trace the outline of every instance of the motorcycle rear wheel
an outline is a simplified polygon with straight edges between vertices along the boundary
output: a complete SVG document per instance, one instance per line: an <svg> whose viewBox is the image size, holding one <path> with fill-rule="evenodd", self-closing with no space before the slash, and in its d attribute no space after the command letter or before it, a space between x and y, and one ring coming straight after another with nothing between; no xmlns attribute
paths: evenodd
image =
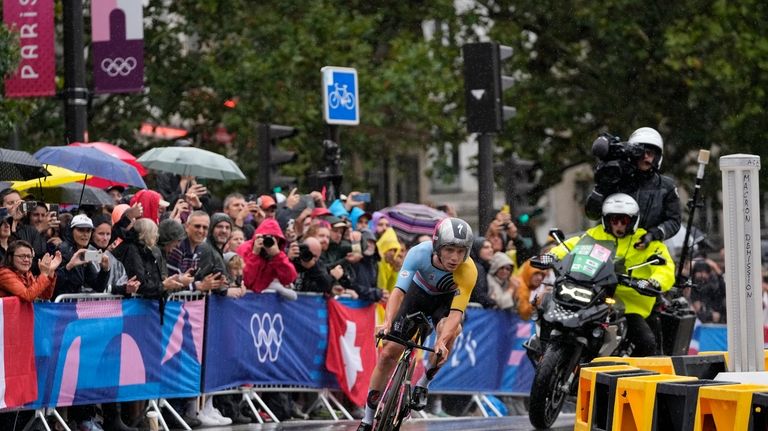
<svg viewBox="0 0 768 431"><path fill-rule="evenodd" d="M551 344L544 353L537 367L531 389L529 409L529 420L536 429L545 429L550 428L559 415L569 390L564 388L569 377L574 370L569 367L572 357L576 352L572 346L567 346Z"/></svg>

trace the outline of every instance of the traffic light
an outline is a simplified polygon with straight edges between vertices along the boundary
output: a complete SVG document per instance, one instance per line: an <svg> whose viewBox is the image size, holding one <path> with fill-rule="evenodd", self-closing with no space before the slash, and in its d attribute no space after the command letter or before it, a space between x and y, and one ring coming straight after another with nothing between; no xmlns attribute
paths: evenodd
<svg viewBox="0 0 768 431"><path fill-rule="evenodd" d="M515 115L515 108L503 105L503 91L512 86L513 78L502 75L502 62L512 55L512 48L493 42L483 42L466 44L462 47L463 55L467 128L469 133L496 133L501 131L503 122Z"/></svg>
<svg viewBox="0 0 768 431"><path fill-rule="evenodd" d="M531 205L531 201L534 190L538 185L536 161L521 159L512 154L504 171L505 177L505 199L510 205L513 215L518 222L525 224L531 218L541 213L541 209Z"/></svg>
<svg viewBox="0 0 768 431"><path fill-rule="evenodd" d="M259 182L258 187L262 193L272 193L274 187L278 186L287 189L296 186L298 182L296 177L283 176L280 172L280 166L296 161L297 155L295 152L284 150L278 147L278 142L283 139L287 139L294 136L299 132L296 128L288 126L272 124L260 124L258 132L259 154L259 170L258 174Z"/></svg>

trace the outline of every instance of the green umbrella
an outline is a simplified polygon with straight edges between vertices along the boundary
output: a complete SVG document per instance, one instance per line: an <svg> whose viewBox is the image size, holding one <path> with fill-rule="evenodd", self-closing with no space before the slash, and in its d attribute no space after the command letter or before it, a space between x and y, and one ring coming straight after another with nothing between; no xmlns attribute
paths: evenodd
<svg viewBox="0 0 768 431"><path fill-rule="evenodd" d="M193 147L158 147L150 150L139 157L136 161L146 168L185 176L189 175L201 178L224 180L245 180L245 176L238 166L231 160L217 153Z"/></svg>

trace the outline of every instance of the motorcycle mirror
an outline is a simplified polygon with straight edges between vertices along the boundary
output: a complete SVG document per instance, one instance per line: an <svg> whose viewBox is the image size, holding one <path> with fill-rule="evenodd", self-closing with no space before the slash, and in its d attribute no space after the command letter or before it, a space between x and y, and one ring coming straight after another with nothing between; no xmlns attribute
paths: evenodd
<svg viewBox="0 0 768 431"><path fill-rule="evenodd" d="M564 234L562 230L555 228L549 230L549 234L558 244L562 244L564 241Z"/></svg>

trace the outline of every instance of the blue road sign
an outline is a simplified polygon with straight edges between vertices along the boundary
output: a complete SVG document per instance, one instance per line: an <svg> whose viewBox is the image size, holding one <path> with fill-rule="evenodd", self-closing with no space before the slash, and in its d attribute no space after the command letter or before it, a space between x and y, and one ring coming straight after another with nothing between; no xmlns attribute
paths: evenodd
<svg viewBox="0 0 768 431"><path fill-rule="evenodd" d="M359 101L357 72L354 68L326 66L321 69L322 77L322 87L324 120L327 124L350 125L359 125Z"/></svg>

